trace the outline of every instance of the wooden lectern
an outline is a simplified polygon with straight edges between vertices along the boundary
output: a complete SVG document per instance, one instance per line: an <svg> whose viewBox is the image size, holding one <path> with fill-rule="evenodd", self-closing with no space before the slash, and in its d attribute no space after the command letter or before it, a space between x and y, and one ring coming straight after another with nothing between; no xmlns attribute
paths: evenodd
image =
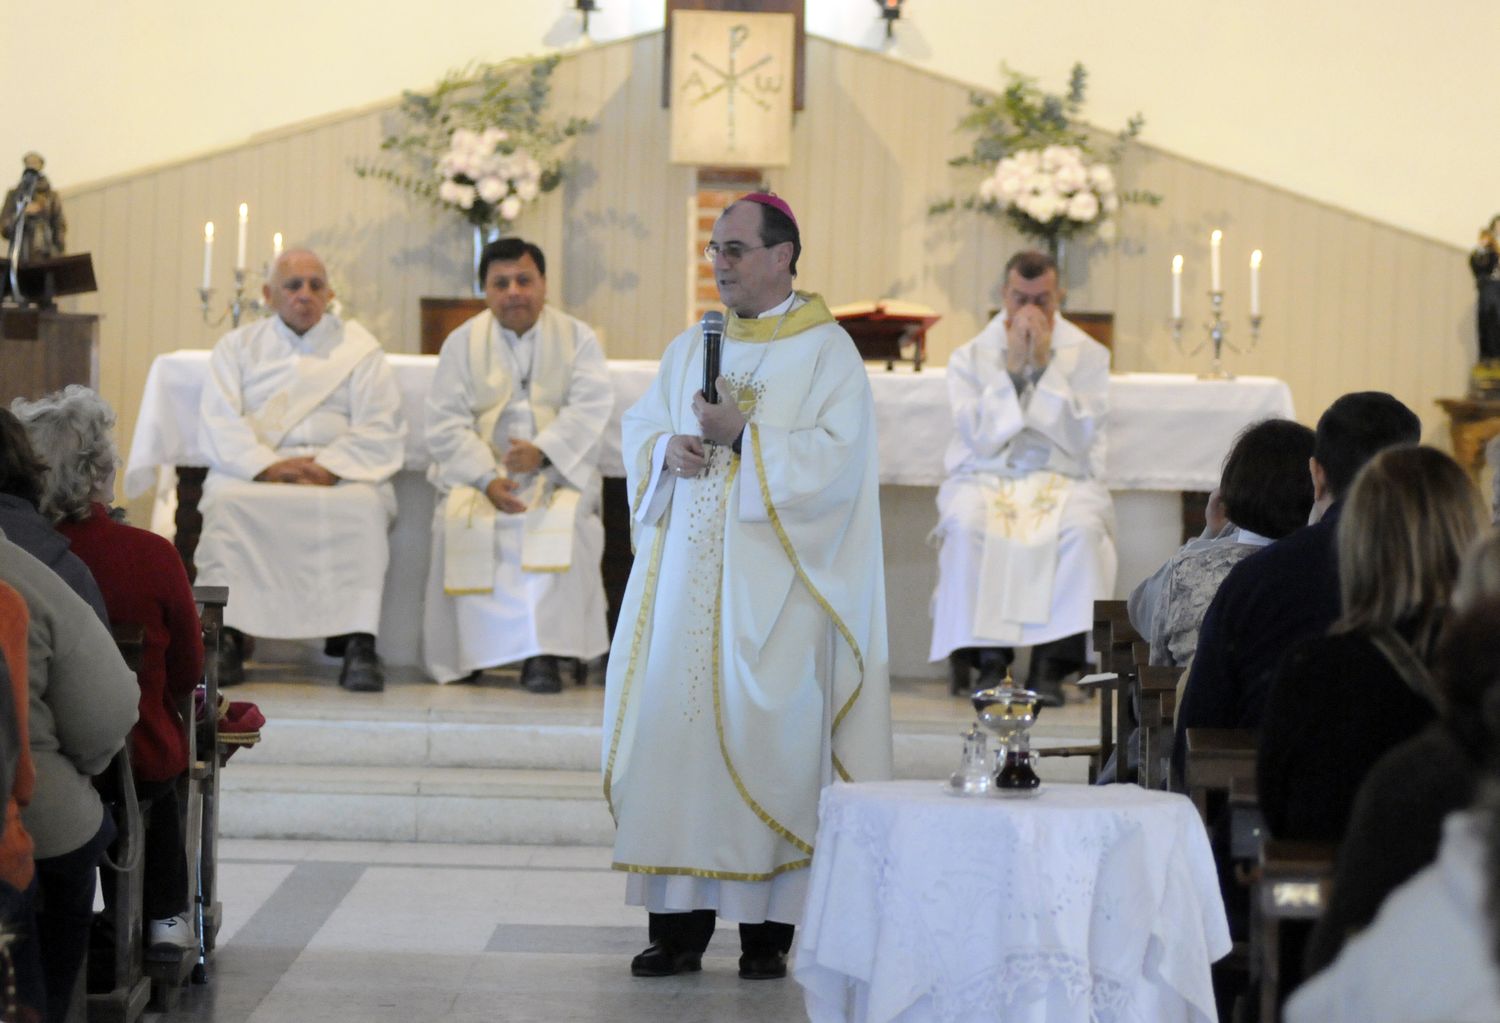
<svg viewBox="0 0 1500 1023"><path fill-rule="evenodd" d="M17 275L22 300L27 304L0 305L0 405L8 405L15 397L34 399L73 383L99 389L98 316L94 314L73 314L56 311L55 298L94 291L97 287L89 254L79 254L26 263L18 268ZM0 258L0 302L12 302L9 261Z"/></svg>
<svg viewBox="0 0 1500 1023"><path fill-rule="evenodd" d="M864 361L885 361L887 370L894 370L894 362L908 360L903 350L909 350L914 371L920 372L925 359L925 337L927 329L940 319L940 315L928 307L896 300L887 299L874 302L862 302L836 307L831 312L852 338Z"/></svg>

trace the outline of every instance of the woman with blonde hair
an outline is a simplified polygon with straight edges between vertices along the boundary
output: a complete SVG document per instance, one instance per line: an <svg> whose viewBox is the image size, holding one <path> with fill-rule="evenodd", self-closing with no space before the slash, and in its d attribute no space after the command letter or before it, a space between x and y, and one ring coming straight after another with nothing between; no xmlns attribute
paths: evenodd
<svg viewBox="0 0 1500 1023"><path fill-rule="evenodd" d="M1353 482L1337 534L1342 613L1328 633L1291 649L1272 684L1260 741L1257 775L1261 809L1276 838L1339 842L1343 837L1358 788L1372 765L1388 750L1419 732L1437 716L1444 698L1428 672L1465 554L1487 519L1478 490L1452 458L1430 447L1402 447L1385 450L1369 462Z"/></svg>

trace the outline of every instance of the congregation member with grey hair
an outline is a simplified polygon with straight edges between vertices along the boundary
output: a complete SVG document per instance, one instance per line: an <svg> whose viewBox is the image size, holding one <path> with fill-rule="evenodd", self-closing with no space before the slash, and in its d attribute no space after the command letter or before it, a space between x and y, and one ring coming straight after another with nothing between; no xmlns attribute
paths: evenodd
<svg viewBox="0 0 1500 1023"><path fill-rule="evenodd" d="M13 404L41 459L49 466L39 504L92 573L102 591L112 624L141 626L145 639L139 671L139 718L131 734L131 759L138 798L151 803L146 823L144 902L148 946L190 948L196 942L186 912L188 887L183 810L178 799L178 782L188 768L187 726L178 708L190 697L202 673L204 657L200 623L187 573L171 541L116 520L109 514L118 459L112 435L116 415L100 395L75 384L39 400Z"/></svg>

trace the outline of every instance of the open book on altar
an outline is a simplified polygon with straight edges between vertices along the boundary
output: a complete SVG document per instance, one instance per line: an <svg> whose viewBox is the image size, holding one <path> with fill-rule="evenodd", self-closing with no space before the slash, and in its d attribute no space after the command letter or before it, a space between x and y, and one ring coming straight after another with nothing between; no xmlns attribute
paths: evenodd
<svg viewBox="0 0 1500 1023"><path fill-rule="evenodd" d="M843 304L830 309L831 313L850 334L864 359L868 361L886 361L888 371L894 368L894 362L910 360L918 372L925 360L925 336L927 329L942 318L937 311L925 305L900 299L881 299Z"/></svg>

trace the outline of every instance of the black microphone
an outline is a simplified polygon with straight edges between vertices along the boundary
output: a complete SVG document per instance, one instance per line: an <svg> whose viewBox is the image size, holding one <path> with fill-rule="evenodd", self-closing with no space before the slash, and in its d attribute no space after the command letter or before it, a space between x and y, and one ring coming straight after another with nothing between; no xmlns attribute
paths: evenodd
<svg viewBox="0 0 1500 1023"><path fill-rule="evenodd" d="M723 332L725 319L723 314L717 311L704 312L701 322L704 347L703 362L703 394L709 403L717 404L719 400L716 384L720 371Z"/></svg>
<svg viewBox="0 0 1500 1023"><path fill-rule="evenodd" d="M21 176L17 189L17 204L18 210L31 202L34 197L40 175L39 171L30 167L26 167Z"/></svg>

